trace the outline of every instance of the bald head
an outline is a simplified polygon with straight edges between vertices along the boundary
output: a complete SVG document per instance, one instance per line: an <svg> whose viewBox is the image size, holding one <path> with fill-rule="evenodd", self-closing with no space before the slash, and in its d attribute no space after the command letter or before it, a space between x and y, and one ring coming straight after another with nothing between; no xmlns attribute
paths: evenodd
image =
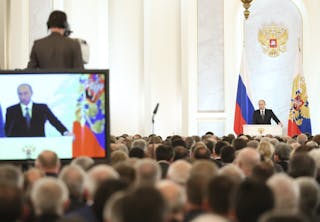
<svg viewBox="0 0 320 222"><path fill-rule="evenodd" d="M241 149L240 151L235 161L235 162L238 166L243 172L247 177L251 176L253 167L260 163L260 154L255 149L246 147L248 148Z"/></svg>

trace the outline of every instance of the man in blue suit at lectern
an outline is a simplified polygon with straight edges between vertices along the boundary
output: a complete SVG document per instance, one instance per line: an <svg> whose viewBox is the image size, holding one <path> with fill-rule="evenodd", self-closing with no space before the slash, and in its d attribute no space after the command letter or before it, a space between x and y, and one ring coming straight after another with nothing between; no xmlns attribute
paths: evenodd
<svg viewBox="0 0 320 222"><path fill-rule="evenodd" d="M277 124L282 126L282 124L275 114L273 112L271 109L266 109L265 106L265 101L263 100L259 100L258 105L259 105L259 109L254 111L253 118L253 124L271 124L271 119L273 119Z"/></svg>

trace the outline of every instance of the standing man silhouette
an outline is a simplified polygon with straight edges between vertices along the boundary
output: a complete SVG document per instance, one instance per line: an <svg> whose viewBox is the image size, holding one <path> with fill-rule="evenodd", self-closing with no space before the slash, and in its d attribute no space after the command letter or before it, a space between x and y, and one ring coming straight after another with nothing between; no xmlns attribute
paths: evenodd
<svg viewBox="0 0 320 222"><path fill-rule="evenodd" d="M47 26L51 33L46 37L35 41L30 55L30 59L27 67L30 69L40 68L41 69L84 69L80 45L78 41L67 37L70 33L69 26L67 20L67 15L63 12L58 10L51 13L47 22Z"/></svg>

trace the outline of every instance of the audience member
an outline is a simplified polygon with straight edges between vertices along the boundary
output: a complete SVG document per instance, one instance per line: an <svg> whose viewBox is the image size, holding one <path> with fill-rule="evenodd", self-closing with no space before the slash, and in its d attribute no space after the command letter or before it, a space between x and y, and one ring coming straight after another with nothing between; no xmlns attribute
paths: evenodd
<svg viewBox="0 0 320 222"><path fill-rule="evenodd" d="M315 161L306 153L299 153L294 155L293 156L289 162L288 173L291 177L296 178L302 176L307 176L315 178L316 174L316 168Z"/></svg>
<svg viewBox="0 0 320 222"><path fill-rule="evenodd" d="M242 170L246 177L250 177L252 174L253 167L260 163L260 157L259 152L252 148L244 148L240 150L235 160L235 164Z"/></svg>
<svg viewBox="0 0 320 222"><path fill-rule="evenodd" d="M137 147L133 147L129 152L129 157L132 158L137 158L141 159L145 157L145 153L142 149Z"/></svg>
<svg viewBox="0 0 320 222"><path fill-rule="evenodd" d="M217 176L212 178L209 183L208 186L208 195L207 195L209 207L212 212L219 215L229 219L230 221L234 221L235 219L233 215L233 204L235 199L235 195L237 187L240 183L236 180L230 176L223 175L219 175Z"/></svg>
<svg viewBox="0 0 320 222"><path fill-rule="evenodd" d="M174 162L169 166L169 167L167 175L168 179L169 179L181 185L185 185L190 175L190 171L192 167L192 165L188 162L184 160L178 160Z"/></svg>
<svg viewBox="0 0 320 222"><path fill-rule="evenodd" d="M129 157L127 153L123 151L119 150L115 150L117 151L114 151L111 153L110 160L112 166L120 162L122 162L128 159Z"/></svg>
<svg viewBox="0 0 320 222"><path fill-rule="evenodd" d="M162 180L156 184L157 189L161 192L165 200L166 200L169 212L169 217L168 222L182 222L184 214L184 209L186 201L186 198L185 191L182 186L179 185L169 180Z"/></svg>
<svg viewBox="0 0 320 222"><path fill-rule="evenodd" d="M235 158L235 151L236 151L234 147L230 146L224 146L221 150L221 155L220 153L222 164L222 166L226 166L225 165L233 162Z"/></svg>
<svg viewBox="0 0 320 222"><path fill-rule="evenodd" d="M8 184L20 188L18 189L22 189L23 185L23 175L20 169L14 165L4 164L5 165L0 165L0 184Z"/></svg>
<svg viewBox="0 0 320 222"><path fill-rule="evenodd" d="M258 221L259 222L310 222L305 216L300 213L296 212L288 211L280 211L272 210L262 215Z"/></svg>
<svg viewBox="0 0 320 222"><path fill-rule="evenodd" d="M18 187L11 183L6 183L6 184L1 182L0 185L0 219L1 221L10 222L14 222L19 221L22 215L23 209L23 195L21 191ZM0 179L1 181L3 178Z"/></svg>
<svg viewBox="0 0 320 222"><path fill-rule="evenodd" d="M84 207L86 203L86 199L85 186L87 178L87 176L85 172L80 166L76 165L66 165L62 170L58 177L60 179L64 182L68 189L69 195L69 199L70 203L68 208L65 212L70 212L77 209Z"/></svg>
<svg viewBox="0 0 320 222"><path fill-rule="evenodd" d="M261 215L266 212L270 210L274 207L274 196L271 190L265 184L248 179L241 183L236 193L235 200L235 209L237 220L239 222L256 222Z"/></svg>
<svg viewBox="0 0 320 222"><path fill-rule="evenodd" d="M162 172L162 176L161 177L162 179L166 178L167 172L170 164L173 160L174 156L173 148L171 146L165 145L159 145L156 149L155 154L155 158L157 161L160 167Z"/></svg>
<svg viewBox="0 0 320 222"><path fill-rule="evenodd" d="M91 168L94 164L94 160L92 158L85 156L79 156L81 157L77 157L71 161L71 165L77 165L81 167L82 169L86 171Z"/></svg>
<svg viewBox="0 0 320 222"><path fill-rule="evenodd" d="M136 184L140 186L143 185L153 185L161 179L161 169L157 162L155 160L147 158L146 158L138 161L135 166L136 172Z"/></svg>
<svg viewBox="0 0 320 222"><path fill-rule="evenodd" d="M299 203L300 211L303 213L308 217L309 221L314 222L319 221L320 217L317 214L317 210L319 206L320 198L320 190L319 185L315 180L315 179L308 177L300 177L296 179L296 181L299 187L300 193L300 205Z"/></svg>
<svg viewBox="0 0 320 222"><path fill-rule="evenodd" d="M288 210L292 211L296 211L298 210L300 193L299 192L299 188L296 182L292 178L287 175L283 173L277 173L279 174L275 174L270 178L268 179L267 184L271 189L273 192L275 199L275 209L280 211L284 211Z"/></svg>
<svg viewBox="0 0 320 222"><path fill-rule="evenodd" d="M68 191L66 186L61 180L51 177L42 178L36 181L31 191L31 198L34 208L36 216L37 214L36 221L45 222L55 221L64 214L65 207L68 202Z"/></svg>
<svg viewBox="0 0 320 222"><path fill-rule="evenodd" d="M47 176L57 177L60 170L61 165L60 160L55 152L48 150L44 150L46 151L42 151L38 156L35 162L35 167L43 171L46 175Z"/></svg>

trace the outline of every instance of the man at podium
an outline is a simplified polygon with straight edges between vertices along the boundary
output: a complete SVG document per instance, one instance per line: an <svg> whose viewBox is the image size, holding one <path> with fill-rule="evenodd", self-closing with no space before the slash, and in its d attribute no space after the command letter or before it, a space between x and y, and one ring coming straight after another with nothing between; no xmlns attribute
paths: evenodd
<svg viewBox="0 0 320 222"><path fill-rule="evenodd" d="M271 109L266 109L265 106L265 101L263 100L259 100L258 105L259 105L259 109L254 111L253 118L253 124L271 124L271 119L273 119L277 124L282 126L282 124L275 114L273 112Z"/></svg>

